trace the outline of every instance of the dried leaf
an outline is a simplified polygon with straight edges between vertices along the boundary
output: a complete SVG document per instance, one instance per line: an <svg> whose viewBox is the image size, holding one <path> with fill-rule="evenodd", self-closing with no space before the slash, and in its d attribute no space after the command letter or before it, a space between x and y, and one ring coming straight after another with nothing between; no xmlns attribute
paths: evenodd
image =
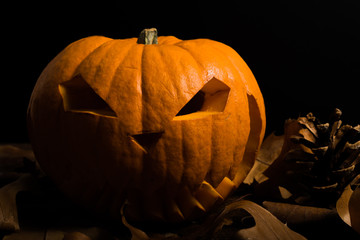
<svg viewBox="0 0 360 240"><path fill-rule="evenodd" d="M46 231L45 229L37 229L35 230L22 230L22 231L10 234L4 237L3 240L64 240L64 232L62 231L54 230L50 230Z"/></svg>
<svg viewBox="0 0 360 240"><path fill-rule="evenodd" d="M23 229L19 232L16 232L5 236L2 240L130 240L129 235L123 234L118 238L103 228L95 227L88 228L78 227L77 226L83 223L79 223L76 225L62 226L46 229L48 228L44 226L40 226L36 225L36 228L33 227L29 229ZM60 215L56 217L61 217Z"/></svg>
<svg viewBox="0 0 360 240"><path fill-rule="evenodd" d="M132 234L132 240L177 240L184 239L188 240L227 239L262 239L266 240L271 239L284 239L301 240L305 239L303 236L289 229L286 225L282 223L268 211L255 203L247 200L241 200L237 199L227 205L219 212L208 216L203 222L196 224L194 223L184 228L180 228L172 232L160 234L161 233L146 232L131 225L123 217L123 222L130 230ZM255 225L247 226L243 222L250 218L255 221Z"/></svg>
<svg viewBox="0 0 360 240"><path fill-rule="evenodd" d="M244 181L244 183L248 184L250 185L254 180L254 179L259 183L263 182L268 178L262 174L273 162L280 154L284 141L284 136L278 136L273 133L272 133L264 140L258 153L253 167L249 173Z"/></svg>
<svg viewBox="0 0 360 240"><path fill-rule="evenodd" d="M268 211L258 205L254 203L249 201L244 200L242 201L233 203L233 205L227 207L232 208L241 208L245 210L251 214L255 221L256 225L252 228L244 229L239 230L236 235L237 239L261 239L265 240L276 239L285 239L300 240L306 239L301 235L295 232L290 229L276 218Z"/></svg>
<svg viewBox="0 0 360 240"><path fill-rule="evenodd" d="M100 240L115 240L126 239L126 240L130 239L128 234L123 233L121 234L121 238L115 238L115 236L106 229L102 227L79 228L74 229L72 226L73 230L73 231L69 233L69 232L64 235L71 234L75 237L79 237L80 239L85 238L83 239ZM117 231L121 228L117 227L116 229Z"/></svg>
<svg viewBox="0 0 360 240"><path fill-rule="evenodd" d="M273 162L264 172L264 174L268 179L255 187L255 194L262 196L271 197L281 199L281 194L279 190L279 186L287 189L292 194L292 188L298 188L298 186L293 187L285 185L287 184L294 185L295 182L288 180L291 173L298 171L302 171L305 166L296 163L296 161L289 161L287 155L293 155L300 151L301 153L305 152L309 152L309 156L312 156L308 150L304 145L296 143L296 141L292 141L296 136L301 137L305 134L299 134L300 130L304 130L302 125L298 121L293 119L290 119L285 122L285 126L284 128L285 132L283 138L283 143L280 154L278 156ZM307 134L312 137L314 137L312 133L305 128ZM288 181L284 181L285 178Z"/></svg>
<svg viewBox="0 0 360 240"><path fill-rule="evenodd" d="M357 231L360 235L360 187L358 186L353 192L353 193L350 198L349 203L349 209L351 225L355 231Z"/></svg>
<svg viewBox="0 0 360 240"><path fill-rule="evenodd" d="M32 190L36 186L34 177L29 174L26 174L14 182L9 184L5 186L0 189L0 230L14 231L18 231L20 229L19 227L17 210L16 201L16 196L19 191Z"/></svg>
<svg viewBox="0 0 360 240"><path fill-rule="evenodd" d="M8 144L4 145L0 145L0 162L1 167L4 167L4 164L8 161L12 161L7 163L13 164L11 163L15 160L18 160L24 158L24 157L35 161L35 157L30 145L28 144Z"/></svg>
<svg viewBox="0 0 360 240"><path fill-rule="evenodd" d="M283 164L284 159L289 150L298 148L298 144L290 140L291 137L295 136L299 136L299 132L302 128L302 127L296 120L290 119L285 122L285 125L284 130L285 130L283 143L282 147L281 152L278 157L274 160L270 167L265 170L264 174L271 179L276 182L281 179L282 174L288 170L283 168L288 166L286 165L288 164Z"/></svg>
<svg viewBox="0 0 360 240"><path fill-rule="evenodd" d="M132 235L131 240L149 240L151 239L144 231L140 229L135 227L128 223L124 215L122 213L122 223L130 230L131 234Z"/></svg>
<svg viewBox="0 0 360 240"><path fill-rule="evenodd" d="M44 239L45 232L43 231L38 231L32 230L34 231L24 231L16 233L13 233L4 237L3 240L41 240L45 239L46 240L50 240L45 238ZM56 239L59 240L61 239Z"/></svg>
<svg viewBox="0 0 360 240"><path fill-rule="evenodd" d="M14 181L24 174L29 172L37 174L41 172L40 168L37 163L33 152L31 148L30 144L8 144L4 145L0 145L0 187L4 186Z"/></svg>
<svg viewBox="0 0 360 240"><path fill-rule="evenodd" d="M354 191L351 186L353 184L349 184L345 189L344 191L338 200L336 204L336 208L339 215L344 222L355 229L359 234L360 232L360 187L358 186L357 186ZM356 182L360 180L360 175L358 175L352 182Z"/></svg>
<svg viewBox="0 0 360 240"><path fill-rule="evenodd" d="M64 236L63 240L93 240L90 237L80 232L69 232L71 233L66 233Z"/></svg>
<svg viewBox="0 0 360 240"><path fill-rule="evenodd" d="M337 217L337 212L331 209L314 207L298 205L285 203L265 201L263 204L268 211L269 211L281 221L286 223L290 225L307 224L312 224L320 222L328 219L332 219Z"/></svg>
<svg viewBox="0 0 360 240"><path fill-rule="evenodd" d="M55 230L47 230L44 237L44 240L65 240L64 237L64 233L63 231Z"/></svg>

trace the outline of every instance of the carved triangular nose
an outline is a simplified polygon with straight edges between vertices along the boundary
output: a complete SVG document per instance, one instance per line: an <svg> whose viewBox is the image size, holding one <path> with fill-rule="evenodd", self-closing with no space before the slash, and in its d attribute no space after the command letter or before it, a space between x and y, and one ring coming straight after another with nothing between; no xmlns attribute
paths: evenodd
<svg viewBox="0 0 360 240"><path fill-rule="evenodd" d="M151 148L156 144L161 137L164 132L162 131L160 132L144 132L139 134L129 135L130 139L140 148L146 153L148 153Z"/></svg>

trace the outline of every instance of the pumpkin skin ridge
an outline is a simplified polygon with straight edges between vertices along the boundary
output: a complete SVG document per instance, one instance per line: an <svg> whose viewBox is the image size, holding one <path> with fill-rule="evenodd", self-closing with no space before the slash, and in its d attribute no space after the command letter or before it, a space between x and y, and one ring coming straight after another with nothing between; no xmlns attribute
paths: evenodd
<svg viewBox="0 0 360 240"><path fill-rule="evenodd" d="M109 90L106 96L107 96L106 101L109 101L110 97L111 99L110 93L109 93L115 84L116 80L115 80L118 75L119 72L123 70L123 68L130 68L132 67L124 66L123 65L124 63L131 53L135 47L139 47L137 45L133 45L128 48L124 57L116 64L117 66L115 69L113 76L111 78ZM137 130L133 131L129 131L128 134L133 134L137 133ZM141 76L137 79L141 81ZM139 105L141 106L136 106L141 108L142 106L142 104ZM138 94L142 95L142 91ZM116 112L120 112L118 108ZM140 70L137 68L133 69L136 70ZM137 85L141 85L141 82L140 84ZM142 126L141 128L138 129L142 129ZM143 90L141 89L140 89L141 91ZM112 102L111 100L110 102ZM134 40L135 42L135 39Z"/></svg>
<svg viewBox="0 0 360 240"><path fill-rule="evenodd" d="M108 51L104 53L104 56L102 56L99 62L99 65L96 70L94 76L95 79L97 75L100 70L100 66L105 58L105 57L111 50L116 40L112 40L110 41L105 44L110 45ZM98 92L96 88L92 87L92 88L96 93L99 96L106 102L108 103L108 99L107 98L108 94L104 94L103 96L105 97L101 97L101 94ZM104 118L100 117L95 124L97 129L96 132L97 134L99 127L100 123L102 122ZM112 80L111 79L109 89L108 93L109 92L111 88ZM97 48L92 53L94 55L99 48ZM88 57L83 60L86 61L86 59L91 57L91 53ZM100 47L104 47L104 44L101 46ZM81 62L79 65L80 68L81 64ZM110 106L111 108L113 107L111 106ZM117 113L116 116L117 118ZM87 81L86 79L85 81Z"/></svg>
<svg viewBox="0 0 360 240"><path fill-rule="evenodd" d="M249 103L249 98L253 97L256 103L258 110L259 116L256 118L260 118L261 124L260 128L261 130L258 135L258 146L255 151L255 155L258 150L259 150L265 131L266 118L265 114L263 97L253 74L250 69L240 55L236 54L229 54L229 52L236 52L232 48L224 44L219 42L211 41L212 47L217 50L219 55L222 55L230 61L229 63L238 71L234 71L234 73L239 74L238 78L242 80L247 90L247 98ZM252 164L248 164L244 161L240 162L245 163L236 167L240 169L244 167L249 168L247 165L251 168ZM232 58L234 57L238 58L238 64L234 61L236 60ZM242 182L244 179L239 179L235 182ZM253 81L249 84L249 77ZM240 70L239 61L242 67ZM223 47L220 50L219 46ZM252 120L251 123L257 120ZM223 52L225 48L226 52ZM250 107L249 105L249 109L253 109ZM247 146L246 149L250 149Z"/></svg>
<svg viewBox="0 0 360 240"><path fill-rule="evenodd" d="M115 76L118 68L121 67L121 66L128 56L124 56L119 62L120 63L116 64L120 66L116 67L115 66L114 76L110 78L112 78L112 80ZM130 42L129 45L130 47L127 50L127 54L125 55L129 55L129 54L136 45L130 46L132 45ZM129 182L132 181L132 178L127 178L127 179L126 182L124 182L122 180L122 186L126 186L128 181ZM106 58L106 54L107 55L109 51L112 51L112 48L109 48L103 55L101 59L102 59ZM115 41L111 44L115 44L115 45L120 42L122 42L125 40L112 40ZM98 120L103 123L105 122L103 121L107 121L106 119L102 118ZM102 124L98 123L97 126L98 130ZM94 76L96 77L97 74L95 72ZM139 174L134 174L137 175L141 175L141 173L137 173ZM107 174L104 174L105 178L107 178L106 175ZM130 39L130 40L135 41L134 39ZM125 189L123 190L126 190L126 187L124 187ZM143 159L143 157L140 158ZM107 95L109 95L108 93Z"/></svg>
<svg viewBox="0 0 360 240"><path fill-rule="evenodd" d="M178 43L179 42L183 41L183 40L178 38L174 36L159 36L158 39L158 45L174 45Z"/></svg>
<svg viewBox="0 0 360 240"><path fill-rule="evenodd" d="M162 61L165 65L169 65L173 63L170 61L165 60L167 61ZM181 161L183 162L184 157L181 157ZM158 51L161 52L160 50L161 50L160 46L161 47L160 45ZM174 88L178 90L179 87ZM160 57L165 58L163 55ZM164 163L165 164L167 164L166 160ZM167 46L169 47L173 47L173 45L171 46ZM185 169L186 169L186 167L182 168ZM167 129L167 127L164 128ZM185 150L181 151L184 152L184 151ZM168 172L167 173L168 175Z"/></svg>
<svg viewBox="0 0 360 240"><path fill-rule="evenodd" d="M184 140L186 139L186 130L185 122L181 122L181 128L180 126L181 136L181 147L182 157L180 158L181 164L177 164L182 166L182 174L180 182L188 182L184 180L187 179L187 173L185 173L189 171L189 164L186 160L185 162L185 157L187 150L184 146L185 146ZM167 60L162 62L165 64L165 68L166 66L170 66L173 64L173 60L166 58L166 54L171 55L164 48L160 51L163 58ZM174 50L179 51L181 51L182 55L182 56L189 55L190 53L184 49L175 50L178 48L177 44L183 42L181 41L180 41L175 44L171 46ZM176 91L177 91L176 96L182 96L183 94L184 93L180 90L182 89L178 84L177 86L175 81L172 81L173 87ZM200 76L201 74L202 69L197 69L195 66L194 71L196 68L197 75ZM188 60L187 63L181 63L179 67L184 68L184 64L186 66L190 64ZM196 59L191 60L196 63L197 65L197 63ZM197 186L198 185L202 184L201 183L199 179ZM192 189L195 187L188 186ZM196 93L201 87L195 91ZM171 122L174 120L170 120ZM172 115L175 116L175 114Z"/></svg>
<svg viewBox="0 0 360 240"><path fill-rule="evenodd" d="M254 157L253 162L255 161L255 155L259 150L260 146L265 134L266 124L266 117L264 104L264 100L261 92L256 80L251 70L241 56L237 54L229 54L229 52L235 52L232 48L224 44L220 43L213 46L218 49L218 45L223 45L223 48L218 51L222 52L226 58L227 57L233 66L237 69L236 73L240 74L240 79L244 82L244 86L246 86L247 90L247 97L249 105L249 109L253 109L256 108L256 112L250 113L251 125L252 125L259 120L260 122L260 126L250 127L251 131L250 132L249 139L246 145L246 150L244 154L244 158L250 154L249 159L252 159L251 152L247 152L251 149L251 145L257 144L256 148L253 147L253 151L252 153ZM246 169L251 169L253 164L246 164L246 166L242 165L238 168L242 170ZM241 183L245 178L238 175L236 180L234 180L237 184ZM259 129L261 130L254 133L253 128ZM250 102L254 101L255 105L250 106ZM253 138L257 138L256 143L253 142ZM252 119L251 115L255 115L257 116ZM257 136L252 136L253 133ZM223 51L225 48L226 52Z"/></svg>
<svg viewBox="0 0 360 240"><path fill-rule="evenodd" d="M174 81L172 83L172 88L176 91L176 95L179 99L179 97L183 99L184 103L179 104L177 110L173 112L172 116L175 116L178 111L191 99L196 92L200 90L202 86L199 86L193 93L185 92L181 89L180 89L178 85L181 84ZM198 67L192 67L194 73L195 68L197 70L195 71L197 76L201 77L201 72L203 71L195 58L192 58L192 61L196 63ZM187 50L182 48L178 48L180 43L184 41L181 41L176 43L177 44L170 46L181 51L183 55L188 55L190 54ZM173 61L165 61L165 66L168 66L167 69L173 65ZM165 50L167 49L162 49L161 55L166 59L165 55L167 54ZM187 68L183 66L185 64L183 63L182 62L180 67L185 69ZM187 66L191 65L192 64L187 64ZM173 122L173 119L169 120ZM186 95L190 95L189 97ZM180 100L176 101L179 102L179 101Z"/></svg>
<svg viewBox="0 0 360 240"><path fill-rule="evenodd" d="M95 52L98 51L100 47L107 47L108 49L101 55L100 56L99 61L100 65L107 57L109 53L109 52L113 51L113 47L121 42L127 41L125 40L112 40L106 43L106 44L110 46L104 46L104 44L100 46L96 49L83 60L83 62L79 64L79 69L82 68L82 63L87 60L93 56L90 55L95 54L99 54ZM95 123L97 130L96 129L97 134L99 131L99 129L103 128L104 124L108 124L105 122L110 121L112 121L103 117L98 117L100 118L96 118L96 123ZM91 78L84 78L88 81L90 81L89 85L90 84L94 90L95 91L93 82L96 82L95 78L96 79L100 70L100 67L98 67ZM97 162L97 166L100 171L101 169L101 162L102 162L100 157L97 157L98 161ZM106 96L102 98L107 100L109 94L104 94L97 93L100 97L101 95ZM131 43L130 42L128 45L129 47L127 51L128 53L133 47ZM101 175L103 175L106 180L109 181L107 174L106 174L102 172ZM124 56L118 61L120 65L126 57ZM117 71L118 67L116 65L114 72L114 76L110 78L113 79ZM94 148L97 149L99 144L94 144ZM128 182L132 179L127 178L126 182ZM126 183L122 183L121 186L126 186ZM96 139L102 139L99 135ZM111 85L113 81L110 81L110 85ZM111 89L110 86L109 89ZM101 132L100 135L102 135Z"/></svg>
<svg viewBox="0 0 360 240"><path fill-rule="evenodd" d="M78 74L78 70L83 61L87 58L95 51L99 48L100 48L105 44L109 42L111 42L115 39L104 37L105 38L108 40L102 43L92 50L79 62L75 68L75 69L71 75L72 77ZM90 40L94 38L101 37L103 36L89 36L91 37L86 37L72 43L63 50L64 51L66 51L66 49L74 45L76 45L82 42L85 42ZM67 81L66 79L65 81L59 82L59 84L64 82ZM57 55L59 55L63 52L61 52ZM53 60L55 60L56 56Z"/></svg>
<svg viewBox="0 0 360 240"><path fill-rule="evenodd" d="M166 66L166 63L169 61L163 61L165 64ZM180 158L182 159L182 162L184 162L183 158L184 160L184 157ZM165 166L168 162L166 161L164 162ZM178 87L174 88L177 89L178 89ZM186 167L182 168L185 169L186 169ZM184 149L182 152L184 153ZM166 127L165 127L166 129L168 128ZM183 128L182 126L181 130ZM168 171L167 174L169 173ZM160 48L159 49L160 51ZM184 174L183 175L184 177Z"/></svg>
<svg viewBox="0 0 360 240"><path fill-rule="evenodd" d="M236 175L236 173L232 174L233 171L236 172L236 169L241 169L245 166L249 165L250 164L246 162L244 158L243 158L246 151L246 147L245 150L242 154L242 156L238 162L236 162L235 158L235 154L232 154L233 160L229 167L227 174L223 177L229 177L231 181L233 181ZM239 80L243 82L245 87L247 88L247 86L241 74L242 71L238 69L236 65L233 62L229 61L227 65L232 67L235 70L230 72L235 75L233 81ZM211 41L210 40L211 48L213 48L217 53L217 55L221 55L224 59L228 59L229 57L222 49L218 49L221 44L221 47L228 46L219 42ZM249 135L251 131L251 120L250 122L250 130ZM230 92L230 94L234 94L234 92ZM249 116L250 114L250 108L248 108L249 110ZM217 188L217 185L213 186ZM232 50L231 46L229 48ZM247 138L246 143L248 140ZM232 151L235 152L235 150ZM213 169L215 168L210 168Z"/></svg>
<svg viewBox="0 0 360 240"><path fill-rule="evenodd" d="M76 41L70 44L61 51L53 60L48 63L44 70L39 77L39 79L41 79L45 78L48 73L49 69L50 68L54 68L54 62L55 62L60 58L64 56L70 49L81 43L86 42L87 42L96 38L100 38L105 39L105 41L99 44L84 57L82 58L84 59L90 54L91 54L93 50L99 47L103 44L107 42L113 40L111 39L106 37L100 36L90 36L92 37L83 38ZM34 94L32 94L29 105L27 113L28 117L28 124L31 125L33 124L33 116L32 111L34 106L36 106L37 107L35 103L33 102L37 100L38 96L36 98ZM37 83L34 88L33 92L38 92L38 88L41 88L43 84L41 83L44 81L37 81ZM58 108L57 112L62 112L62 107ZM29 134L32 136L34 135L30 130ZM32 127L28 129L32 130ZM80 63L83 61L81 59ZM62 103L59 104L62 106Z"/></svg>
<svg viewBox="0 0 360 240"><path fill-rule="evenodd" d="M174 187L181 183L184 172L185 167L184 166L184 162L183 157L180 157L180 161L176 161L177 174L181 175L180 180L175 180L177 179L171 171L171 167L172 161L171 156L169 157L165 150L160 154L165 154L164 169L164 177L165 183L161 188L165 188L168 192L172 191L172 198L178 190L178 189ZM168 61L164 60L166 57L164 52L166 47L172 47L172 44L159 45L156 50L152 52L152 56L156 55L161 61L158 61L158 65L160 69L169 69L168 65ZM172 96L176 97L179 93L177 88L173 86L173 81L170 81L171 87L177 91L175 96L172 94L172 90L168 90L165 84L159 78L159 84L163 85ZM171 124L171 120L169 119L164 123L163 128L166 129L165 134L168 135L169 130L170 132L169 125ZM161 72L167 76L171 77L167 70ZM165 146L169 144L164 139L163 144ZM159 44L161 44L163 38L161 37L159 40ZM175 41L180 41L182 40L176 39L172 39ZM182 149L182 141L178 141L181 145ZM182 128L180 128L181 135L182 137ZM170 131L175 131L174 129ZM162 136L164 138L167 136Z"/></svg>
<svg viewBox="0 0 360 240"><path fill-rule="evenodd" d="M195 60L198 65L200 65L199 62L196 57L195 58L193 54L191 54L191 52L186 48L185 48L181 45L180 45L182 42L179 43L175 45L183 49L188 53L186 54L190 54L193 59ZM214 128L214 124L213 123L209 124L213 126L211 127ZM213 164L212 161L213 160L210 160L211 164L210 162L210 166ZM210 172L212 168L212 167L210 167L209 170ZM210 78L209 78L208 81L212 79ZM209 182L213 182L215 181L211 181ZM212 133L211 130L210 133ZM184 42L186 42L185 40ZM228 172L227 170L226 172ZM206 175L208 175L207 173Z"/></svg>
<svg viewBox="0 0 360 240"><path fill-rule="evenodd" d="M211 169L214 165L214 151L212 147L211 146L210 159L210 167L207 174L205 178L206 179L208 178L209 180L207 181L211 186L216 187L213 185L215 185L211 175L212 173L211 174ZM214 141L214 136L213 131L214 127L212 123L212 126L211 135L210 140L211 138L211 143L215 142Z"/></svg>
<svg viewBox="0 0 360 240"><path fill-rule="evenodd" d="M89 54L78 66L75 74L80 74L85 80L92 88L103 100L108 100L105 98L107 98L109 90L103 90L102 88L100 92L99 87L100 86L96 86L97 81L96 80L102 71L102 66L101 64L105 62L107 58L105 56L113 51L113 47L119 43L119 41L123 42L127 40L119 40L111 39L111 40L103 44ZM93 63L91 62L94 58L98 60L98 63L96 69L92 71L92 73L88 73L84 74L84 70L82 69L86 69L90 68L83 65L93 65ZM101 56L94 57L94 55L99 55L100 49L102 52L103 48L107 48L107 51L103 52ZM111 81L108 88L106 89L110 89ZM130 42L129 41L129 46L131 46Z"/></svg>
<svg viewBox="0 0 360 240"><path fill-rule="evenodd" d="M260 139L262 140L264 136L266 127L266 117L264 99L256 80L255 77L250 68L247 64L239 54L225 54L225 56L229 59L232 64L237 70L238 73L241 74L241 78L250 95L253 95L259 108L262 121L264 126L263 126ZM228 52L233 52L236 51L229 46L220 42L217 43L223 47L222 50L224 49ZM244 76L243 71L246 71L246 75L249 76L252 81L250 82L247 77ZM219 46L213 46L217 48ZM249 90L249 86L250 84L250 88ZM243 69L245 70L240 70Z"/></svg>
<svg viewBox="0 0 360 240"><path fill-rule="evenodd" d="M224 173L227 172L227 175L226 173L224 177L229 175L228 172L232 169L227 168L226 172L225 170ZM211 166L210 171L215 168L213 166L212 168ZM192 52L187 51L190 53ZM226 111L225 109L224 112ZM213 182L215 181L210 181ZM216 183L215 186L217 185ZM210 39L210 41L211 41L211 40ZM230 96L229 97L230 99ZM224 174L223 173L223 175L224 175ZM219 181L220 181L220 180L219 179ZM213 183L213 185L214 185L214 184Z"/></svg>
<svg viewBox="0 0 360 240"><path fill-rule="evenodd" d="M154 50L154 47L159 47L156 45L143 45L140 59L140 67L141 71L140 75L141 97L141 103L142 107L141 114L141 132L162 131L162 128L157 121L156 127L152 126L151 128L148 127L149 115L150 114L154 115L153 112L154 107L148 103L152 96L146 92L148 86L152 87L151 79L148 77L147 56L149 52ZM148 167L152 167L157 161L157 163L161 162L161 174L158 174L157 177L161 175L162 180L153 180L154 178L146 172L142 172L141 177L141 186L145 187L144 195L150 194L149 191L153 191L154 192L160 188L161 188L161 183L165 177L164 170L167 161L162 161L155 157L159 154L156 152L156 156L143 154L142 163L143 169L146 169ZM152 182L150 190L147 186L149 186L149 182ZM149 166L149 161L151 163Z"/></svg>
<svg viewBox="0 0 360 240"><path fill-rule="evenodd" d="M126 54L119 63L114 73L112 85L114 85L115 79L119 73L120 72L121 72L125 69L133 69L136 73L138 76L134 79L132 80L136 81L136 94L140 95L139 100L140 98L142 103L142 99L143 93L142 95L143 90L142 83L142 74L141 70L142 66L142 54L144 50L144 46L137 44L132 43L133 45L128 49ZM142 114L139 114L140 119L138 125L135 129L126 131L129 134L134 134L143 132L143 126L142 121L143 123L143 118ZM129 61L130 57L132 59L137 58L140 65L139 67L132 66L128 66L130 59ZM135 48L140 48L140 53L139 53L135 56L133 52L137 49ZM140 108L139 112L142 112L143 104L138 104L140 105L135 107ZM134 96L129 99L128 100L133 101ZM120 112L124 109L119 108L118 111ZM133 39L133 42L136 42L136 39ZM108 98L112 97L111 96L110 97L108 93ZM123 81L124 81L128 79L124 79ZM134 121L129 121L132 122Z"/></svg>
<svg viewBox="0 0 360 240"><path fill-rule="evenodd" d="M125 60L129 57L130 52L132 52L133 48L137 47L137 45L132 45L134 46L129 46L131 47L127 49L126 53L122 59L119 62L115 68L115 70L112 78L111 79L108 92L107 92L106 96L109 97L109 93L111 90L114 84L115 79L120 68L125 68L121 65L123 65ZM117 41L119 40L115 40L113 41ZM107 98L106 100L108 100Z"/></svg>
<svg viewBox="0 0 360 240"><path fill-rule="evenodd" d="M205 70L202 65L192 53L186 48L181 44L184 42L186 42L186 39L185 41L179 42L174 45L175 46L179 47L180 48L188 54L189 54L194 61L195 63L196 61L197 66L203 71ZM212 79L208 79L209 82Z"/></svg>
<svg viewBox="0 0 360 240"><path fill-rule="evenodd" d="M92 37L81 39L73 43L68 46L51 61L46 67L41 75L40 75L37 88L33 88L35 92L38 92L38 88L42 88L42 83L47 76L49 71L58 66L53 65L60 59L65 58L69 58L69 54L68 51L73 50L71 49L79 46L77 44L81 43L85 44L89 44L89 41L93 41L97 37ZM33 125L34 121L32 112L34 111L32 108L33 106L38 107L34 102L36 100L40 97L33 94L30 101L28 112L28 124ZM98 46L87 52L88 53L83 56L82 60L78 61L80 63L95 49L99 47L103 44L112 40L104 37L99 37L105 41L99 44L94 44ZM42 168L49 169L49 165L42 161L44 157L39 157L39 154L36 146L34 150L38 160L42 163ZM57 109L57 119L60 119L63 110L61 101L59 101L59 107L55 109ZM60 182L55 180L60 187L64 185L64 183L66 187L68 185L66 177ZM38 133L36 137L30 130L29 134L32 139L42 137L43 134L39 134ZM68 160L66 166L69 166L69 164L73 164ZM58 127L62 128L64 124L60 124ZM36 117L35 121L37 122L39 121ZM70 71L67 68L66 70L68 73ZM54 181L54 177L50 177L53 179ZM67 75L73 75L72 73L70 74ZM57 85L57 83L53 83ZM34 140L32 143L34 144ZM74 70L75 72L75 67Z"/></svg>
<svg viewBox="0 0 360 240"><path fill-rule="evenodd" d="M202 68L202 71L205 71L204 67L202 65L198 60L192 53L190 50L182 45L188 41L194 41L192 40L184 40L186 41L179 42L174 45L184 50L187 54L191 56L191 57L196 63L201 70ZM211 180L211 169L213 169L214 162L212 161L214 160L212 156L213 156L213 152L212 149L214 148L209 148L211 149L209 165L208 171L204 179L207 179L207 182L211 185L216 187L217 184L216 183L215 185L213 180ZM212 119L210 126L211 124L212 129L214 128L214 124ZM205 39L198 39L196 40L202 41ZM213 135L212 136L211 134L210 139L213 139ZM209 81L213 78L210 78L206 81ZM212 132L214 131L210 131L210 134L214 133ZM213 140L210 141L213 142Z"/></svg>
<svg viewBox="0 0 360 240"><path fill-rule="evenodd" d="M88 53L80 62L80 63L90 54L96 49L107 42L112 40L113 39L101 36L91 36L89 37L83 38L76 41L72 43L67 46L46 65L43 71L40 75L38 79L42 79L46 77L44 76L47 75L49 68L54 68L54 63L69 51L73 48L81 43L83 43L87 42L96 38L100 38L106 40L100 44ZM28 123L29 121L31 125L31 107L35 105L34 102L37 99L32 95L29 101L29 105L27 110L27 114L29 118ZM36 85L34 87L33 91L38 92L37 89L42 87L43 83L43 81L37 81ZM76 67L75 70L76 72Z"/></svg>
<svg viewBox="0 0 360 240"><path fill-rule="evenodd" d="M190 190L191 193L195 193L194 192L200 185L199 180L194 183L191 185L189 185L189 182L194 182L194 180L189 177L189 174L192 175L191 173L193 172L191 167L189 167L191 164L191 158L190 161L188 156L187 158L189 151L187 147L188 146L185 141L186 137L186 126L184 122L181 123L182 141L182 159L184 167L183 170L181 180L181 182L185 183L185 187L186 185Z"/></svg>
<svg viewBox="0 0 360 240"><path fill-rule="evenodd" d="M224 45L224 44L216 42L216 41L205 39L195 39L197 40L192 40L202 44L202 41L206 41L204 42L209 43L210 46L207 46L207 48L212 48L214 52L215 49L218 55L222 55L224 59L228 59L224 56L225 54L221 51L220 51L216 48L213 46L222 45L220 46ZM180 46L185 49L190 53L194 50L189 49L189 45L190 44L186 45L190 40L188 41L184 41L176 45ZM237 73L235 66L231 63L230 65L232 68L231 73ZM215 185L215 188L217 184L214 184L212 180L208 183ZM215 168L213 167L211 167L210 170L210 171ZM230 91L230 94L232 94L232 91ZM229 100L231 97L232 96L229 96ZM246 142L246 140L244 143L245 146ZM195 57L194 57L195 59L197 58ZM224 178L226 176L225 174ZM235 52L234 49L233 51ZM215 76L216 78L216 73ZM232 80L235 81L237 80ZM224 112L226 111L225 109ZM182 45L180 44L184 44ZM220 80L222 80L221 78ZM219 182L218 180L217 182ZM230 172L230 169L229 170Z"/></svg>

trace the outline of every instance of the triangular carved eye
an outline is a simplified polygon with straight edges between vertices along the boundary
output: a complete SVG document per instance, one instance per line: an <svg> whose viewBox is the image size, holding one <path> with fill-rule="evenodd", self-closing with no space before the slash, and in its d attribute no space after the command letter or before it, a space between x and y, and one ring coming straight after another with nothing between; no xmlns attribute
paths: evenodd
<svg viewBox="0 0 360 240"><path fill-rule="evenodd" d="M203 86L183 107L176 115L172 120L187 120L203 118L205 117L223 112L225 108L230 90L230 89L227 85L215 78L213 78Z"/></svg>
<svg viewBox="0 0 360 240"><path fill-rule="evenodd" d="M81 75L77 75L69 81L59 84L59 90L61 95L63 99L63 103L65 111L77 112L82 113L89 113L102 116L111 117L116 117L116 114L104 100L99 96L95 92L90 86L82 77Z"/></svg>

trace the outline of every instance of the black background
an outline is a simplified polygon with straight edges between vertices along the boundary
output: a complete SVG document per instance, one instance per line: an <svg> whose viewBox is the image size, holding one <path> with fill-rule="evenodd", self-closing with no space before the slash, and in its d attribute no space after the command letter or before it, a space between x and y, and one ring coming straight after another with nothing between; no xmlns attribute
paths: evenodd
<svg viewBox="0 0 360 240"><path fill-rule="evenodd" d="M287 0L277 1L168 1L164 5L154 1L125 3L125 1L103 1L43 1L39 3L31 1L5 3L1 8L2 68L0 91L0 142L21 142L28 141L26 129L26 110L33 86L46 64L71 42L92 35L101 35L114 38L136 37L143 28L156 27L161 35L173 35L181 39L208 38L222 42L232 47L238 52L251 68L263 93L267 112L267 133L282 127L284 120L290 117L296 117L311 111L318 115L325 121L333 108L338 107L342 109L344 122L353 124L360 123L359 106L359 88L360 0L326 1L291 1Z"/></svg>

